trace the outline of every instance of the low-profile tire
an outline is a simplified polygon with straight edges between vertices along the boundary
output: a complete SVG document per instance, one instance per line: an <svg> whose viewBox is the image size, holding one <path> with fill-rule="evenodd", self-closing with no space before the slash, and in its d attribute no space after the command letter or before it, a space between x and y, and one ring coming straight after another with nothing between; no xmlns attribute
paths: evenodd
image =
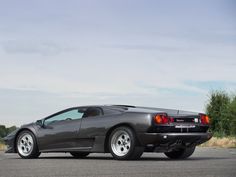
<svg viewBox="0 0 236 177"><path fill-rule="evenodd" d="M138 145L138 141L136 137L134 132L129 127L123 126L121 127L119 127L113 130L109 137L109 143L108 141L109 150L112 155L114 159L121 160L132 160L139 159L143 153L144 149L143 147L139 146Z"/></svg>
<svg viewBox="0 0 236 177"><path fill-rule="evenodd" d="M89 154L89 152L70 152L71 155L75 158L84 158L88 156Z"/></svg>
<svg viewBox="0 0 236 177"><path fill-rule="evenodd" d="M185 159L189 157L193 154L195 150L195 146L191 147L182 148L174 150L173 150L169 152L165 152L164 154L168 157L172 159Z"/></svg>
<svg viewBox="0 0 236 177"><path fill-rule="evenodd" d="M18 136L17 135L16 145L16 149L19 156L25 159L37 158L41 153L39 152L36 139L34 135L31 131L25 130L21 132L20 132Z"/></svg>

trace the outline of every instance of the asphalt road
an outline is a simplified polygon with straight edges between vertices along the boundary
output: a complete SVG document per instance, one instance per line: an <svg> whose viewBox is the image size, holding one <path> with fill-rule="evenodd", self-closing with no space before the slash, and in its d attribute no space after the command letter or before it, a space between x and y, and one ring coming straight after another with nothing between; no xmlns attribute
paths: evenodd
<svg viewBox="0 0 236 177"><path fill-rule="evenodd" d="M145 153L140 160L134 161L117 161L112 159L111 155L107 154L91 154L85 159L74 159L68 154L61 153L45 154L41 155L39 159L29 159L25 160L20 158L15 154L5 154L0 151L0 177L64 177L68 176L79 177L121 177L125 176L134 177L142 177L140 176L151 177L201 177L205 176L210 177L236 177L236 149L205 148L197 148L193 156L187 160L170 160L162 154L154 153Z"/></svg>

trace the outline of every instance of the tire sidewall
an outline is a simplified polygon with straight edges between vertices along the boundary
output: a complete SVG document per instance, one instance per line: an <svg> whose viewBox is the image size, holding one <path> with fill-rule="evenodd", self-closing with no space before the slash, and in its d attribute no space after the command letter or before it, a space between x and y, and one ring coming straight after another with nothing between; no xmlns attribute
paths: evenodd
<svg viewBox="0 0 236 177"><path fill-rule="evenodd" d="M17 137L16 144L16 150L20 157L27 159L28 158L33 158L37 157L39 153L38 150L37 143L36 139L34 135L31 131L25 130L24 130L20 132ZM33 148L31 152L32 153L30 153L27 155L26 156L21 154L18 150L18 143L19 139L25 134L28 134L32 137L33 141Z"/></svg>
<svg viewBox="0 0 236 177"><path fill-rule="evenodd" d="M134 134L132 130L128 127L119 127L115 129L114 129L110 135L109 138L109 150L112 155L115 159L122 160L129 159L129 158L132 154L135 148L136 144L136 139ZM118 130L125 131L130 137L130 148L128 152L128 153L123 156L119 156L114 153L111 146L112 146L111 143L112 138L114 134L118 131L120 131Z"/></svg>
<svg viewBox="0 0 236 177"><path fill-rule="evenodd" d="M194 153L196 146L192 146L194 147L188 147L177 150L176 150L169 152L165 153L166 156L172 159L185 159L189 157Z"/></svg>

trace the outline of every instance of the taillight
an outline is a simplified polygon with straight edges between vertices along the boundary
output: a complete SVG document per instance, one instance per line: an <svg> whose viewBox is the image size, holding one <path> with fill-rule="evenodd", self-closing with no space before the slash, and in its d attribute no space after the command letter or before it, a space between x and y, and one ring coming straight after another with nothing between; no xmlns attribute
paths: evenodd
<svg viewBox="0 0 236 177"><path fill-rule="evenodd" d="M165 124L169 123L169 117L165 114L157 114L154 118L155 123L160 124Z"/></svg>
<svg viewBox="0 0 236 177"><path fill-rule="evenodd" d="M202 124L210 124L210 119L207 115L203 114L200 114L200 119Z"/></svg>

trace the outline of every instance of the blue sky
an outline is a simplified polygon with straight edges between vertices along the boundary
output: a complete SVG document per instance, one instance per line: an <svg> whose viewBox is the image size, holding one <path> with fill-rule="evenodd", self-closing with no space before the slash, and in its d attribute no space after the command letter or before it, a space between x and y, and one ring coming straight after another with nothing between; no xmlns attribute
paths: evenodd
<svg viewBox="0 0 236 177"><path fill-rule="evenodd" d="M20 1L2 1L0 8L0 118L0 124L13 125L18 125L38 119L65 108L78 105L99 104L130 104L192 110L193 111L203 111L210 90L219 89L224 89L230 92L235 92L236 88L236 26L235 15L236 3L232 0L208 0L190 1L186 0L174 1L169 0L165 1L152 0L148 1L131 0L107 1L79 1L45 0L37 1L24 0Z"/></svg>

